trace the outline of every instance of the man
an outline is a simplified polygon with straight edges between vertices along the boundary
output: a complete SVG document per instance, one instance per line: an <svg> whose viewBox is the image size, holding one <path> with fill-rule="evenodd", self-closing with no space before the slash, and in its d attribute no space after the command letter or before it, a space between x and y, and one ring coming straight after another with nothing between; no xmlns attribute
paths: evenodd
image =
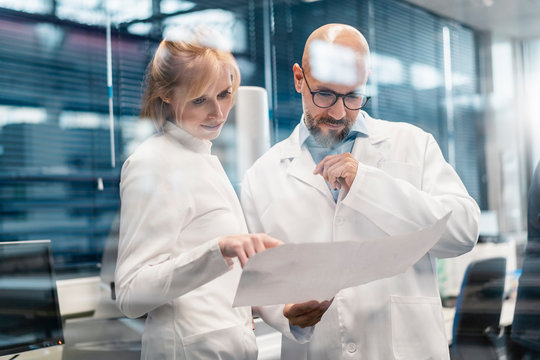
<svg viewBox="0 0 540 360"><path fill-rule="evenodd" d="M293 64L294 87L302 95L303 117L289 138L277 144L258 160L246 174L242 188L242 202L250 231L267 233L286 242L321 242L356 241L408 233L431 224L451 211L451 215L441 238L429 252L403 274L339 291L317 325L310 327L321 316L319 307L310 323L310 314L302 307L303 317L299 320L290 305L258 309L264 320L288 335L313 331L310 343L294 346L284 338L282 353L283 359L411 359L449 359L436 276L436 259L457 256L471 250L477 240L479 208L467 192L455 171L444 159L434 137L411 125L374 119L360 109L366 104L365 88L369 73L369 47L361 33L351 26L330 23L314 31L307 40L301 65Z"/></svg>

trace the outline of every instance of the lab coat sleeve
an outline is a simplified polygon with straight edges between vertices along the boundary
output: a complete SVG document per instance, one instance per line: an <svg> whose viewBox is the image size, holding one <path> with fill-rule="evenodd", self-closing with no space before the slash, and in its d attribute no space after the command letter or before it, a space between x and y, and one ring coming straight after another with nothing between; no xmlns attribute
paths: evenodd
<svg viewBox="0 0 540 360"><path fill-rule="evenodd" d="M121 200L121 219L117 267L115 275L117 294L117 303L121 311L128 317L138 317L216 278L229 270L229 265L222 255L218 243L218 239L201 239L201 245L186 251L174 252L173 248L181 247L181 241L178 237L181 230L188 220L190 209L188 190L180 188L177 183L161 169L157 169L147 162L137 163L128 159L123 168L120 188Z"/></svg>
<svg viewBox="0 0 540 360"><path fill-rule="evenodd" d="M344 205L368 217L371 221L390 235L413 231L431 224L436 220L451 212L446 228L441 238L429 252L433 256L441 258L458 256L471 250L477 241L478 233L478 222L480 211L477 204L468 194L463 184L454 170L445 160L436 142L431 135L428 135L425 145L423 165L417 169L407 169L403 166L389 167L385 170L359 163L357 174L349 192L343 200ZM407 176L417 176L406 173L420 170L420 186L418 187L406 180Z"/></svg>
<svg viewBox="0 0 540 360"><path fill-rule="evenodd" d="M310 340L315 327L309 327L303 328L290 325L288 320L283 314L284 304L280 305L253 307L254 313L258 315L269 325L280 332L288 338L300 343L305 343ZM241 188L241 202L248 228L251 233L263 233L264 229L259 219L259 216L252 196L248 178L245 176Z"/></svg>

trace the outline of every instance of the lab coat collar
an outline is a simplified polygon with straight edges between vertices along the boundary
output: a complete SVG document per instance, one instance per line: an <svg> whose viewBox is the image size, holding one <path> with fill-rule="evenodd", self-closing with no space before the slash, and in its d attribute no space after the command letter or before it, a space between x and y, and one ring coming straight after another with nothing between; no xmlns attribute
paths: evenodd
<svg viewBox="0 0 540 360"><path fill-rule="evenodd" d="M332 196L322 176L313 174L316 165L307 147L300 146L299 139L299 125L297 125L290 137L281 143L281 152L280 156L282 161L290 158L291 160L287 167L287 174L294 177L303 182L313 187L323 194L328 200L334 203Z"/></svg>
<svg viewBox="0 0 540 360"><path fill-rule="evenodd" d="M360 139L367 139L372 146L388 139L388 135L383 133L380 127L376 127L376 120L374 119L364 111L360 111L364 119L364 124L367 131L368 137L358 137L355 141L355 148ZM295 158L300 156L302 152L301 150L300 137L300 124L298 124L289 137L283 143L280 156L280 160L291 158ZM303 122L303 116L301 120Z"/></svg>
<svg viewBox="0 0 540 360"><path fill-rule="evenodd" d="M301 146L299 133L300 124L298 124L288 139L284 140L281 147L280 156L280 160L292 159L287 168L288 174L313 187L323 194L332 204L335 204L331 194L322 176L313 174L316 165L306 146ZM358 159L366 159L368 163L365 165L379 166L384 157L379 148L384 142L388 140L388 135L381 132L381 127L376 124L376 120L370 117L367 113L363 112L365 123L369 136L356 138L352 151L353 156Z"/></svg>
<svg viewBox="0 0 540 360"><path fill-rule="evenodd" d="M298 156L294 157L287 168L287 173L292 176L314 187L326 197L334 205L334 201L330 191L323 177L318 174L317 175L313 174L313 170L315 169L316 165L308 149L305 146L301 148Z"/></svg>
<svg viewBox="0 0 540 360"><path fill-rule="evenodd" d="M281 143L280 157L281 161L292 159L287 167L287 174L292 176L316 189L334 206L335 204L334 200L323 177L319 175L314 175L313 171L316 165L306 146L301 146L299 132L300 125L297 125L290 137ZM370 117L367 113L363 112L366 127L369 135L367 137L361 136L356 138L352 151L352 155L357 159L362 159L367 165L379 167L384 158L383 152L380 150L388 139L388 135L383 133L384 129L377 125L376 120ZM344 196L340 193L340 199Z"/></svg>
<svg viewBox="0 0 540 360"><path fill-rule="evenodd" d="M211 154L211 149L212 143L208 140L203 140L195 137L175 124L170 121L166 121L163 130L164 134L172 138L178 142L184 147L197 153L206 154Z"/></svg>
<svg viewBox="0 0 540 360"><path fill-rule="evenodd" d="M372 145L388 140L389 137L388 134L384 133L382 128L375 123L379 120L373 119L366 111L361 111L365 121L364 123L367 129L369 136L369 140Z"/></svg>
<svg viewBox="0 0 540 360"><path fill-rule="evenodd" d="M369 131L365 123L365 117L366 113L362 112L359 112L357 117L351 128L348 136L355 136L355 137L359 134L361 134L369 136ZM307 138L311 136L310 132L307 127L304 120L305 118L305 114L303 114L300 121L299 126L299 144L303 145Z"/></svg>

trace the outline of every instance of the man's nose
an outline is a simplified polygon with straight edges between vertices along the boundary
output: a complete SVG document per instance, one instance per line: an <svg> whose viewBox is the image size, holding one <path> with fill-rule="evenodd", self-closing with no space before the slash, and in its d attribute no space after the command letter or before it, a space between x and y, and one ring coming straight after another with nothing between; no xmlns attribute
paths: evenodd
<svg viewBox="0 0 540 360"><path fill-rule="evenodd" d="M337 120L339 120L345 117L346 113L343 101L343 98L338 98L335 104L330 107L328 111L328 115Z"/></svg>

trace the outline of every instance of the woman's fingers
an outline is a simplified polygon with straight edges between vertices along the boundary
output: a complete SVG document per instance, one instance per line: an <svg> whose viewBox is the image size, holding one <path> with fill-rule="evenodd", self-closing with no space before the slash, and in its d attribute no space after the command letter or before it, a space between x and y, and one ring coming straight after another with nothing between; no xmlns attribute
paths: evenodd
<svg viewBox="0 0 540 360"><path fill-rule="evenodd" d="M238 251L237 254L236 254L240 262L242 268L244 267L248 260L248 258L242 248L242 251Z"/></svg>
<svg viewBox="0 0 540 360"><path fill-rule="evenodd" d="M236 235L232 235L220 238L218 241L223 257L237 257L243 268L251 256L270 248L283 244L280 240L275 239L265 234L240 234Z"/></svg>
<svg viewBox="0 0 540 360"><path fill-rule="evenodd" d="M275 247L283 244L284 243L280 240L274 238L266 234L260 234L263 236L261 237L263 244L264 248L267 249Z"/></svg>

